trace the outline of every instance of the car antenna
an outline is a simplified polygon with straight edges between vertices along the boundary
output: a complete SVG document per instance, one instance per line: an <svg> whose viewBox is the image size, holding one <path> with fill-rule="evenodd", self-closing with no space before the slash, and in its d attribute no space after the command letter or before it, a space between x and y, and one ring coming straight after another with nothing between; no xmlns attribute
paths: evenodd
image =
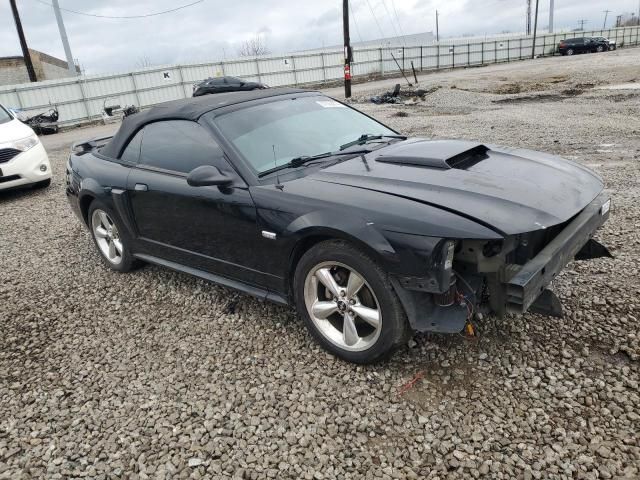
<svg viewBox="0 0 640 480"><path fill-rule="evenodd" d="M276 188L282 191L284 187L285 186L280 183L278 171L276 169L276 183L275 188ZM275 149L275 145L272 144L273 155L274 159L274 168L277 168L277 163Z"/></svg>

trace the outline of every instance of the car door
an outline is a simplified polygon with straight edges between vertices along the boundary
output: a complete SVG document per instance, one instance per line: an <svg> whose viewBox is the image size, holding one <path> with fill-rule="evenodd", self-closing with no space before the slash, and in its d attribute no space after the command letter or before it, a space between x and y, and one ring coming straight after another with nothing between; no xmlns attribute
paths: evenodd
<svg viewBox="0 0 640 480"><path fill-rule="evenodd" d="M575 41L576 42L575 49L577 53L584 53L589 51L588 48L589 48L587 43L586 38L576 38Z"/></svg>
<svg viewBox="0 0 640 480"><path fill-rule="evenodd" d="M260 286L268 282L261 273L252 268L253 246L257 238L256 210L246 185L229 163L212 135L199 123L182 120L171 120L152 123L144 127L139 160L130 173L127 186L135 225L140 245L150 255L183 265ZM194 187L187 184L187 175L192 169L205 165L215 166L224 174L233 178L233 184L228 187L206 186Z"/></svg>

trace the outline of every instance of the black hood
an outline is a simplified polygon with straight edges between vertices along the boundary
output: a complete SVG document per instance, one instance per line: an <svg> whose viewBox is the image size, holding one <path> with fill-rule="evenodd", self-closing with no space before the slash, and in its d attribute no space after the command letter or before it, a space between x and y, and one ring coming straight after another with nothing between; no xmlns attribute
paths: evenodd
<svg viewBox="0 0 640 480"><path fill-rule="evenodd" d="M542 229L565 222L577 214L603 190L603 184L599 177L589 170L575 163L544 153L520 149L513 149L462 141L409 139L379 149L361 157L357 157L311 174L308 179L375 191L431 205L469 218L509 235Z"/></svg>

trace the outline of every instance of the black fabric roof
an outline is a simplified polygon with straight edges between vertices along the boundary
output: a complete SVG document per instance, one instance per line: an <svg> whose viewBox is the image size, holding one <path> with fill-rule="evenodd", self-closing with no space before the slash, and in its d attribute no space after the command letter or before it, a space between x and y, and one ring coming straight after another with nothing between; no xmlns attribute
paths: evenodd
<svg viewBox="0 0 640 480"><path fill-rule="evenodd" d="M124 118L120 128L112 138L99 152L103 155L116 159L121 153L130 137L146 124L161 120L176 119L197 121L202 115L218 108L254 100L290 94L310 92L306 90L290 88L268 88L259 90L213 94L161 103L149 109Z"/></svg>

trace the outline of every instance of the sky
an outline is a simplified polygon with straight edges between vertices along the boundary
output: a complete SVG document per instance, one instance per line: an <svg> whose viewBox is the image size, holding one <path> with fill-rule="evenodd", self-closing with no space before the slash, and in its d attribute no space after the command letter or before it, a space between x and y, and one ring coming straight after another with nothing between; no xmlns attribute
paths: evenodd
<svg viewBox="0 0 640 480"><path fill-rule="evenodd" d="M239 48L243 41L259 35L272 53L313 49L342 44L342 0L204 0L196 5L167 14L137 19L119 19L97 18L62 12L73 56L87 74L127 71L144 66L219 60L237 57ZM351 0L351 32L352 42L435 30L435 10L440 11L440 37L450 37L524 31L526 0ZM602 28L605 8L610 10L607 25L614 25L616 15L638 11L640 0L555 0L555 30L576 28L580 19L586 19L585 29ZM29 47L65 59L64 52L50 0L17 0L18 6ZM154 13L190 3L195 0L58 0L62 8L100 15L122 16ZM0 4L0 56L22 55L9 4L4 0ZM540 0L539 28L545 30L548 24L549 0Z"/></svg>

